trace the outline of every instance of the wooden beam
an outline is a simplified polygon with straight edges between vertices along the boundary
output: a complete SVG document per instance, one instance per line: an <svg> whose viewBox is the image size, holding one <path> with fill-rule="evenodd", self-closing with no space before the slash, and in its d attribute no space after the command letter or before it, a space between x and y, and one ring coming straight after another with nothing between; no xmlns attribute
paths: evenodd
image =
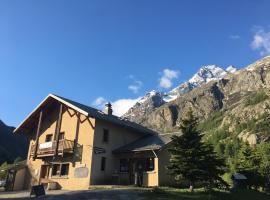
<svg viewBox="0 0 270 200"><path fill-rule="evenodd" d="M37 154L39 143L39 139L41 127L41 123L43 115L43 111L41 109L39 116L39 118L37 130L36 134L35 147L33 158L33 160L35 160L37 156Z"/></svg>
<svg viewBox="0 0 270 200"><path fill-rule="evenodd" d="M74 146L76 147L77 142L78 144L78 140L80 125L80 113L78 113L77 117L76 130L75 135Z"/></svg>
<svg viewBox="0 0 270 200"><path fill-rule="evenodd" d="M80 115L82 115L78 112L76 113L77 119L76 125L75 136L74 142L73 153L73 161L72 163L74 167L75 165L76 158L77 152L77 146L79 134L80 124Z"/></svg>
<svg viewBox="0 0 270 200"><path fill-rule="evenodd" d="M62 118L63 110L63 106L64 105L60 104L59 114L58 117L56 127L55 137L56 143L55 147L54 156L57 156L58 152L59 141L59 137L61 128Z"/></svg>

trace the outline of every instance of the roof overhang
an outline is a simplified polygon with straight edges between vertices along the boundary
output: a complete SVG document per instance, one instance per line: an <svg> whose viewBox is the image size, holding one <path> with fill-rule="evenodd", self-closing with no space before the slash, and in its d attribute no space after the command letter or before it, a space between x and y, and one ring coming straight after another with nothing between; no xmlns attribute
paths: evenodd
<svg viewBox="0 0 270 200"><path fill-rule="evenodd" d="M19 133L23 126L29 122L29 118L30 119L40 111L42 107L43 107L52 99L53 99L67 106L86 116L88 116L88 112L87 112L76 106L64 100L53 94L49 94L32 112L23 120L23 122L12 132L15 133Z"/></svg>

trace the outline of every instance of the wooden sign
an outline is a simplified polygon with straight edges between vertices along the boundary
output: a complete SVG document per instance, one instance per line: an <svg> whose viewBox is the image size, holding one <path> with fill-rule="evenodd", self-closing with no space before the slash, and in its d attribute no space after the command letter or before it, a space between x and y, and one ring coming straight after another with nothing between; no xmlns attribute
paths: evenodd
<svg viewBox="0 0 270 200"><path fill-rule="evenodd" d="M99 154L106 153L106 150L104 148L98 147L94 147L94 152L95 154Z"/></svg>
<svg viewBox="0 0 270 200"><path fill-rule="evenodd" d="M32 195L35 195L35 197L45 196L46 194L45 195L45 190L43 185L34 185L36 186L32 186L30 195L30 199Z"/></svg>

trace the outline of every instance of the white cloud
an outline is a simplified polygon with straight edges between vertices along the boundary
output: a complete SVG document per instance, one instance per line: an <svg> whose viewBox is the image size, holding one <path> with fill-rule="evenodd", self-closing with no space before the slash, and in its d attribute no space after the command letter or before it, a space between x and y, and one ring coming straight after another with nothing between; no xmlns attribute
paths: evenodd
<svg viewBox="0 0 270 200"><path fill-rule="evenodd" d="M137 94L142 87L143 85L142 81L137 80L133 75L129 75L128 78L132 80L134 82L128 86L128 89L134 93L135 94Z"/></svg>
<svg viewBox="0 0 270 200"><path fill-rule="evenodd" d="M128 86L128 89L132 91L132 92L136 94L137 93L138 93L141 88L143 84L141 81L136 81L138 80L134 81L134 83Z"/></svg>
<svg viewBox="0 0 270 200"><path fill-rule="evenodd" d="M254 50L260 50L260 54L263 55L270 54L270 31L266 31L261 27L257 27L257 29L253 38L253 40L251 44L251 48Z"/></svg>
<svg viewBox="0 0 270 200"><path fill-rule="evenodd" d="M127 112L141 97L134 99L119 99L111 103L112 104L113 114L117 116L121 116ZM104 98L103 97L99 97L94 101L93 100L92 105L97 108L101 110L105 109L104 108L105 103L109 102Z"/></svg>
<svg viewBox="0 0 270 200"><path fill-rule="evenodd" d="M107 102L105 98L101 97L99 97L94 101L92 102L92 106L93 105L100 108L101 107L104 105L105 105L106 101Z"/></svg>
<svg viewBox="0 0 270 200"><path fill-rule="evenodd" d="M121 116L127 112L133 105L135 105L136 101L137 103L141 97L134 99L121 99L117 100L114 102L112 102L112 104L113 114L117 116Z"/></svg>
<svg viewBox="0 0 270 200"><path fill-rule="evenodd" d="M233 40L237 40L240 39L240 36L238 35L230 35L229 38Z"/></svg>
<svg viewBox="0 0 270 200"><path fill-rule="evenodd" d="M160 87L168 89L168 88L172 87L173 83L172 82L173 79L178 78L179 72L179 71L172 70L168 69L164 69L162 73L162 76L159 81L159 85Z"/></svg>

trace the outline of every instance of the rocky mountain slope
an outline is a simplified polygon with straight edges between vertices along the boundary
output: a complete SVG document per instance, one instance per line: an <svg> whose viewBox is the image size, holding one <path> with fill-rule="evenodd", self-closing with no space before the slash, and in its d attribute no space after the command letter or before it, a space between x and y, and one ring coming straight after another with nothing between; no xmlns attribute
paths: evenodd
<svg viewBox="0 0 270 200"><path fill-rule="evenodd" d="M13 134L13 132L14 128L6 125L0 120L0 164L6 161L11 162L18 157L25 158L27 154L28 146L28 142L25 137Z"/></svg>
<svg viewBox="0 0 270 200"><path fill-rule="evenodd" d="M209 66L204 66L199 69L197 73L195 73L193 77L189 80L181 84L177 87L170 91L166 93L162 93L157 91L152 91L148 93L136 103L133 107L128 110L129 111L122 116L132 121L141 122L145 116L148 116L152 112L159 107L167 103L172 101L196 88L201 86L211 81L218 80L222 79L222 78L231 73L235 73L237 70L235 67L231 66L224 70L224 69L216 65L207 65Z"/></svg>
<svg viewBox="0 0 270 200"><path fill-rule="evenodd" d="M208 123L213 125L204 125L209 127L204 131L211 131L211 129L222 129L226 128L227 131L238 136L245 140L247 140L251 143L255 143L262 140L269 140L270 136L270 55L244 68L233 73L228 73L222 78L218 80L213 80L196 88L184 94L172 101L164 104L150 113L137 119L136 121L160 132L172 132L178 130L181 116L190 106L200 119L201 124L205 120L209 119L218 113L218 118L214 117Z"/></svg>

